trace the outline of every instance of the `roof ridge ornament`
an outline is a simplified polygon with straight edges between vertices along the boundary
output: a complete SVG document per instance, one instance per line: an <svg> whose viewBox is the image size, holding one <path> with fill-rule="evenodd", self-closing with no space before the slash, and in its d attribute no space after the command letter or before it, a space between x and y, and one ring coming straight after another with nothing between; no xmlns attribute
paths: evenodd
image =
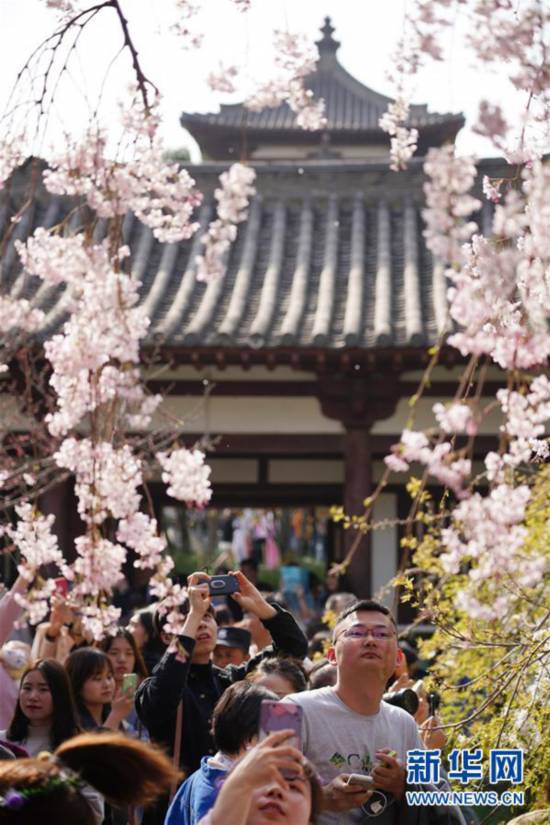
<svg viewBox="0 0 550 825"><path fill-rule="evenodd" d="M316 41L320 57L327 55L335 55L341 43L332 37L335 29L332 25L330 16L326 16L324 19L324 24L320 30L323 36L320 40Z"/></svg>

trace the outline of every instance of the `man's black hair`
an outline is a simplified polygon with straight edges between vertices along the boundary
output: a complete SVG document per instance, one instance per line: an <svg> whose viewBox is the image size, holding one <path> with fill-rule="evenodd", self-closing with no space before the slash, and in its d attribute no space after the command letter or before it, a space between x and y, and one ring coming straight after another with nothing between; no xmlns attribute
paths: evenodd
<svg viewBox="0 0 550 825"><path fill-rule="evenodd" d="M345 619L354 612L378 612L388 616L397 631L397 626L394 618L390 610L384 605L372 600L358 600L358 601L346 608L338 615L334 629Z"/></svg>
<svg viewBox="0 0 550 825"><path fill-rule="evenodd" d="M243 680L230 685L224 692L214 708L212 719L212 734L216 748L226 754L232 755L236 754L258 734L261 704L264 699L277 700L277 695L262 686Z"/></svg>

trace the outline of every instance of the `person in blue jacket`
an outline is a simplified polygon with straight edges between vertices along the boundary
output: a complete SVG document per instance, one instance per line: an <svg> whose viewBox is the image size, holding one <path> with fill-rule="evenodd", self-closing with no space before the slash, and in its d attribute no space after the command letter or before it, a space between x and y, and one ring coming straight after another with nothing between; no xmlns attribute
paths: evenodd
<svg viewBox="0 0 550 825"><path fill-rule="evenodd" d="M195 825L213 807L221 786L228 772L257 740L261 703L265 699L277 700L277 695L261 686L242 680L229 686L217 703L212 717L212 735L217 751L214 756L202 758L200 768L195 772L181 785L168 811L164 825Z"/></svg>

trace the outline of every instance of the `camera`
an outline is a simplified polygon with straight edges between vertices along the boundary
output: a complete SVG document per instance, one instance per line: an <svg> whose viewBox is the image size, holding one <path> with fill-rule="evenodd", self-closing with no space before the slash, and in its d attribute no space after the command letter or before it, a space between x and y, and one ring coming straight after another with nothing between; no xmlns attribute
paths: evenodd
<svg viewBox="0 0 550 825"><path fill-rule="evenodd" d="M212 596L221 595L228 595L239 591L240 590L238 581L236 577L231 575L214 575L208 581L209 592Z"/></svg>
<svg viewBox="0 0 550 825"><path fill-rule="evenodd" d="M419 701L417 693L408 687L399 691L386 693L382 696L383 700L389 704L399 707L407 711L410 715L414 715L418 709Z"/></svg>

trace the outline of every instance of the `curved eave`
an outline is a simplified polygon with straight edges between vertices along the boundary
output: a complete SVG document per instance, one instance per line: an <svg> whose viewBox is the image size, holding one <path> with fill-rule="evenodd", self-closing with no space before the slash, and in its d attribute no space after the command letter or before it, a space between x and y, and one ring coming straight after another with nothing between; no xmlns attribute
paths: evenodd
<svg viewBox="0 0 550 825"><path fill-rule="evenodd" d="M188 114L183 113L180 119L182 126L187 129L200 146L203 152L215 159L229 159L243 155L248 156L259 146L265 144L317 148L320 144L322 133L306 131L301 129L277 129L247 125L230 125L209 120L208 116ZM419 151L424 154L431 147L454 141L465 122L464 116L461 114L422 123L417 121L410 124L419 131ZM328 129L324 131L330 135L330 145L333 149L345 145L354 145L389 146L389 137L380 129Z"/></svg>

